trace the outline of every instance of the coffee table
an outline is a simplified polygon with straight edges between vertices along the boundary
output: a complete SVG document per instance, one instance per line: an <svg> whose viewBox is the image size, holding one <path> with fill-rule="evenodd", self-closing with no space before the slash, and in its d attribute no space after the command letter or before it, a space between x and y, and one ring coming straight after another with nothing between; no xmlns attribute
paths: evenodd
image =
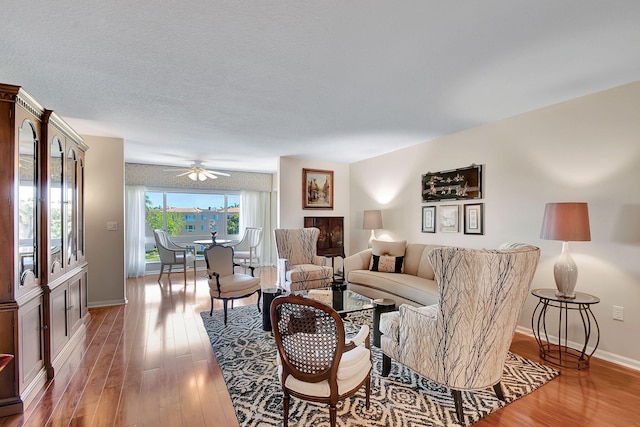
<svg viewBox="0 0 640 427"><path fill-rule="evenodd" d="M380 315L385 312L391 311L395 309L395 301L388 299L372 299L348 289L327 288L326 291L331 292L331 306L344 318L347 314L367 310L374 310L373 317L374 322L372 334L373 338L373 344L379 347L380 339L380 332L378 326ZM299 291L293 292L307 297L309 290Z"/></svg>

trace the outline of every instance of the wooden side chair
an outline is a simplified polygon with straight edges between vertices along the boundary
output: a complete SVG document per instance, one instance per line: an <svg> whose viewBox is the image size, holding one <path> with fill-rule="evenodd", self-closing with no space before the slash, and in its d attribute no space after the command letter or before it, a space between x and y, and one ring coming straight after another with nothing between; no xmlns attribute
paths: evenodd
<svg viewBox="0 0 640 427"><path fill-rule="evenodd" d="M245 298L257 292L258 296L257 307L260 313L261 287L261 279L248 274L235 273L233 260L234 252L232 247L214 245L205 250L205 259L207 267L209 289L211 300L211 306L210 315L213 314L214 299L219 299L223 301L224 313L224 324L227 325L227 314L228 302L237 299Z"/></svg>
<svg viewBox="0 0 640 427"><path fill-rule="evenodd" d="M337 312L329 306L315 300L292 294L275 298L271 306L271 320L278 353L277 357L278 371L284 395L283 409L284 427L288 426L290 395L304 400L329 404L330 423L332 427L336 425L336 408L337 402L355 394L365 384L366 407L369 408L372 366L368 325L362 326L358 334L350 340L346 340L343 321Z"/></svg>

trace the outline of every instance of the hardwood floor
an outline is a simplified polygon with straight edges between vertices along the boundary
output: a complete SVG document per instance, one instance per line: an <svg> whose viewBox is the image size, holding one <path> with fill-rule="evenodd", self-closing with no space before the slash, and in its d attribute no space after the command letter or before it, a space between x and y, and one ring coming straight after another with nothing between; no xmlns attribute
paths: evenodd
<svg viewBox="0 0 640 427"><path fill-rule="evenodd" d="M0 426L190 426L239 426L221 373L198 313L209 309L208 287L203 272L199 270L195 289L192 275L185 289L180 274L171 274L173 285L166 281L160 286L153 275L127 281L128 305L91 309L92 316L84 346L84 356L70 361L40 393L24 414L0 418ZM586 371L562 370L560 376L538 390L480 421L477 426L640 426L640 372L592 358L591 367ZM534 361L540 361L534 339L517 333L511 350ZM263 268L261 272L264 288L275 282L274 268ZM256 304L255 296L235 304ZM217 300L215 309L221 309L221 303Z"/></svg>

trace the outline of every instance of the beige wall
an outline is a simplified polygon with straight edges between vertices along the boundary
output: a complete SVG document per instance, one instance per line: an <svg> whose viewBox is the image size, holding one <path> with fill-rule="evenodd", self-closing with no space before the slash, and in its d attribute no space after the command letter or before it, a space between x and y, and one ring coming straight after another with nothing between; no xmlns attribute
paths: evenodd
<svg viewBox="0 0 640 427"><path fill-rule="evenodd" d="M85 202L86 230L86 255L89 265L89 289L88 294L90 307L120 304L126 303L126 280L124 254L124 145L123 139L89 136L82 136L89 147L86 156L86 173ZM116 222L117 230L107 231L107 222Z"/></svg>
<svg viewBox="0 0 640 427"><path fill-rule="evenodd" d="M531 288L554 288L553 265L561 250L561 242L541 240L539 236L545 202L584 201L589 203L592 242L571 242L571 250L579 270L577 290L597 295L602 301L592 308L601 327L601 340L596 355L640 369L640 192L637 187L640 181L640 82L570 101L431 141L350 165L350 192L351 254L365 247L369 234L357 227L364 209L383 208L384 238L480 248L494 248L504 241L527 242L541 247L541 260ZM445 233L421 234L421 215L420 180L423 173L469 166L473 163L484 165L485 234L481 236ZM529 296L519 323L523 329L530 330L532 312L538 299ZM612 319L613 305L623 306L625 319L621 322ZM579 330L577 322L571 321L571 333L574 338ZM448 202L432 203L437 207Z"/></svg>

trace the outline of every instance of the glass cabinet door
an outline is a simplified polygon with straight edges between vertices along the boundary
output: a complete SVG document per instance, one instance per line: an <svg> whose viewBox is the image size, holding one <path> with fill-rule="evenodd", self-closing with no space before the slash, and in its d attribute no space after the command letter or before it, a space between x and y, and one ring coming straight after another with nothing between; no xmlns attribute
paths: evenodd
<svg viewBox="0 0 640 427"><path fill-rule="evenodd" d="M16 198L18 202L18 243L19 257L18 270L20 286L37 283L38 273L38 239L37 204L38 196L37 191L38 177L37 136L34 125L29 120L25 120L19 131L19 143L18 194Z"/></svg>
<svg viewBox="0 0 640 427"><path fill-rule="evenodd" d="M63 268L62 254L63 238L63 213L62 209L63 193L63 175L64 153L62 143L57 137L53 139L50 149L50 154L49 199L49 215L50 269L52 273Z"/></svg>
<svg viewBox="0 0 640 427"><path fill-rule="evenodd" d="M66 175L65 179L66 195L64 202L65 208L65 221L66 225L65 230L67 234L67 265L71 265L77 261L77 230L76 226L77 222L77 179L76 154L74 150L70 149L67 156Z"/></svg>
<svg viewBox="0 0 640 427"><path fill-rule="evenodd" d="M77 196L78 204L77 202L78 232L78 253L80 257L84 258L85 245L84 228L85 221L84 214L84 161L83 157L79 157L78 164L78 169Z"/></svg>

